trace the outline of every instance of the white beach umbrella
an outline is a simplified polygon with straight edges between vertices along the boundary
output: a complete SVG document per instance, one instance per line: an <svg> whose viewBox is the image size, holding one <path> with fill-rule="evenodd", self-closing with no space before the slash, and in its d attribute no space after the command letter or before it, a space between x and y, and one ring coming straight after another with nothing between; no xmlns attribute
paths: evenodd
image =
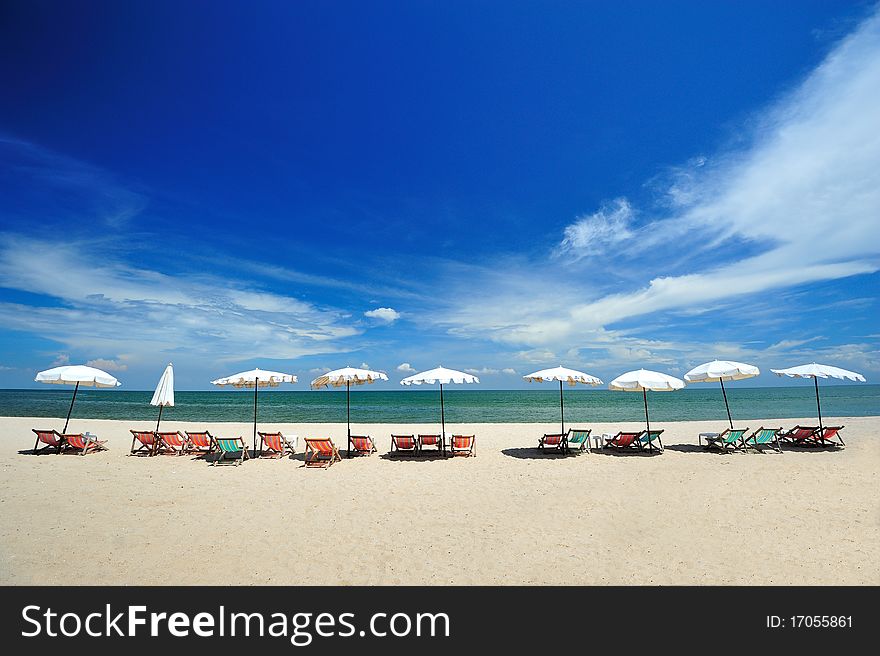
<svg viewBox="0 0 880 656"><path fill-rule="evenodd" d="M445 409L443 395L443 385L451 383L461 384L480 383L479 378L474 375L459 371L445 368L441 366L434 369L418 373L403 379L399 383L406 386L428 384L435 384L439 383L440 389L441 417L442 434L441 435L441 446L443 454L445 455Z"/></svg>
<svg viewBox="0 0 880 656"><path fill-rule="evenodd" d="M169 363L161 376L150 403L151 405L160 407L156 427L158 432L162 414L163 407L174 407L174 388L173 365Z"/></svg>
<svg viewBox="0 0 880 656"><path fill-rule="evenodd" d="M115 377L99 369L84 365L66 365L39 372L34 381L49 384L76 385L62 433L66 433L79 386L104 388L121 386L121 384Z"/></svg>
<svg viewBox="0 0 880 656"><path fill-rule="evenodd" d="M571 386L579 384L584 384L594 386L603 384L602 380L586 373L566 368L560 365L559 367L542 370L523 376L523 379L529 382L536 382L559 381L559 387L560 408L561 420L561 432L565 434L564 419L563 382Z"/></svg>
<svg viewBox="0 0 880 656"><path fill-rule="evenodd" d="M761 373L757 366L731 361L720 361L716 360L699 365L688 372L684 377L687 382L720 382L731 430L733 427L732 419L724 385L724 381L735 381L757 376Z"/></svg>
<svg viewBox="0 0 880 656"><path fill-rule="evenodd" d="M258 369L242 372L212 381L211 383L218 386L232 386L238 388L254 388L254 420L253 435L254 451L256 451L257 404L257 392L260 387L277 387L282 383L296 383L298 378L294 375Z"/></svg>
<svg viewBox="0 0 880 656"><path fill-rule="evenodd" d="M350 406L350 391L351 385L371 384L378 380L388 380L386 373L348 367L328 372L311 381L311 388L316 389L328 387L346 387L347 417L348 456L350 457L351 451Z"/></svg>
<svg viewBox="0 0 880 656"><path fill-rule="evenodd" d="M771 369L772 372L779 376L786 376L796 378L813 378L814 381L818 416L820 428L822 428L822 418L818 382L818 378L833 378L858 382L866 382L865 377L858 373L832 366L814 363L783 369Z"/></svg>
<svg viewBox="0 0 880 656"><path fill-rule="evenodd" d="M649 370L640 369L625 373L613 380L609 385L609 389L616 391L628 391L635 392L642 391L643 395L647 430L650 434L650 428L647 398L647 391L654 391L663 392L679 390L685 387L684 381L662 373ZM649 439L649 448L653 448Z"/></svg>

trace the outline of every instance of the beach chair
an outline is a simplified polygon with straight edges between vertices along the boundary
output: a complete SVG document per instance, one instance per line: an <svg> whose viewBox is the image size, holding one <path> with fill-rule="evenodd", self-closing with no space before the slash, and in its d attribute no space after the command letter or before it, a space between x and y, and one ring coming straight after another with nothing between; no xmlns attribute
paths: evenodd
<svg viewBox="0 0 880 656"><path fill-rule="evenodd" d="M236 466L240 465L245 460L250 458L249 453L242 437L236 437L234 438L215 438L214 440L219 452L217 458L212 461L211 465L225 464L227 460Z"/></svg>
<svg viewBox="0 0 880 656"><path fill-rule="evenodd" d="M798 425L787 431L778 433L780 440L786 443L797 446L810 446L816 444L816 435L819 431L819 426L805 427Z"/></svg>
<svg viewBox="0 0 880 656"><path fill-rule="evenodd" d="M153 431L145 431L129 430L133 436L132 444L129 455L142 455L153 456L158 452L159 440L157 434Z"/></svg>
<svg viewBox="0 0 880 656"><path fill-rule="evenodd" d="M295 452L295 447L281 432L269 433L258 432L261 438L260 453L260 457L266 456L274 458L281 458L287 455L293 455Z"/></svg>
<svg viewBox="0 0 880 656"><path fill-rule="evenodd" d="M439 434L418 434L418 443L417 448L420 453L425 452L425 447L432 447L437 453L441 453L443 447L441 437Z"/></svg>
<svg viewBox="0 0 880 656"><path fill-rule="evenodd" d="M566 434L545 434L539 439L538 448L541 453L545 453L549 450L560 453L567 453L567 449Z"/></svg>
<svg viewBox="0 0 880 656"><path fill-rule="evenodd" d="M97 440L95 436L88 434L64 434L63 436L67 450L79 451L79 455L100 451L109 449L105 446L106 440L103 441Z"/></svg>
<svg viewBox="0 0 880 656"><path fill-rule="evenodd" d="M827 426L816 432L815 439L816 446L846 446L840 435L840 431L845 427L843 426L829 427Z"/></svg>
<svg viewBox="0 0 880 656"><path fill-rule="evenodd" d="M638 446L643 450L653 450L653 444L655 440L658 443L660 452L662 453L664 449L660 436L665 431L659 430L644 431L638 438Z"/></svg>
<svg viewBox="0 0 880 656"><path fill-rule="evenodd" d="M212 452L217 448L213 437L208 431L198 432L191 432L187 431L185 432L190 444L190 450L199 453L207 454Z"/></svg>
<svg viewBox="0 0 880 656"><path fill-rule="evenodd" d="M717 450L721 452L734 452L745 448L743 435L748 431L748 427L744 429L726 429L721 433L716 436L707 436L707 443L704 448L707 450Z"/></svg>
<svg viewBox="0 0 880 656"><path fill-rule="evenodd" d="M780 453L782 452L778 435L782 428L767 428L761 427L744 439L743 443L746 448L751 448L762 453L767 448L772 449Z"/></svg>
<svg viewBox="0 0 880 656"><path fill-rule="evenodd" d="M607 439L603 447L621 450L626 449L638 449L640 448L638 440L639 436L645 431L629 432L625 432L621 431L612 437Z"/></svg>
<svg viewBox="0 0 880 656"><path fill-rule="evenodd" d="M450 452L453 457L458 455L469 456L476 456L475 442L476 440L474 435L454 435L451 437L450 448Z"/></svg>
<svg viewBox="0 0 880 656"><path fill-rule="evenodd" d="M54 430L45 430L31 429L37 435L33 451L33 455L39 455L45 453L54 449L55 454L60 454L66 445L64 438L61 434ZM38 445L42 442L44 446L38 449Z"/></svg>
<svg viewBox="0 0 880 656"><path fill-rule="evenodd" d="M351 436L350 441L352 449L349 455L370 455L377 450L371 437L369 436Z"/></svg>
<svg viewBox="0 0 880 656"><path fill-rule="evenodd" d="M189 439L184 435L179 432L175 431L173 432L157 432L156 435L158 439L157 446L157 452L171 453L175 455L184 455L189 449Z"/></svg>
<svg viewBox="0 0 880 656"><path fill-rule="evenodd" d="M391 454L395 453L395 451L399 454L404 452L418 454L420 445L413 435L399 435L391 434Z"/></svg>
<svg viewBox="0 0 880 656"><path fill-rule="evenodd" d="M305 459L304 466L309 467L329 468L335 461L341 461L341 457L339 451L330 438L305 438Z"/></svg>
<svg viewBox="0 0 880 656"><path fill-rule="evenodd" d="M579 453L584 451L591 452L590 437L591 439L591 429L574 429L570 428L568 432L566 441L569 451L573 450Z"/></svg>

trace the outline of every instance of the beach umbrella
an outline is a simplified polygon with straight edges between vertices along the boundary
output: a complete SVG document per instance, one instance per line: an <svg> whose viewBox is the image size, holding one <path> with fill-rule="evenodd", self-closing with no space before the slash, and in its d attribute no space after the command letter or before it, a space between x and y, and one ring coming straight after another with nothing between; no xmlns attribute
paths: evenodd
<svg viewBox="0 0 880 656"><path fill-rule="evenodd" d="M603 380L582 372L566 368L560 365L559 367L539 371L523 376L524 380L531 382L536 382L559 381L559 387L560 412L561 420L561 433L565 434L564 419L563 381L572 387L579 383L594 386L603 384Z"/></svg>
<svg viewBox="0 0 880 656"><path fill-rule="evenodd" d="M173 367L172 363L169 363L161 376L156 389L150 403L151 405L160 407L155 431L158 432L163 408L167 406L174 406L174 388Z"/></svg>
<svg viewBox="0 0 880 656"><path fill-rule="evenodd" d="M67 385L74 384L75 388L65 423L62 433L66 433L79 386L104 388L120 386L121 384L115 377L99 369L84 365L66 365L39 372L34 380L42 383Z"/></svg>
<svg viewBox="0 0 880 656"><path fill-rule="evenodd" d="M647 397L647 391L653 391L662 392L682 389L685 385L684 381L662 373L649 370L640 369L625 373L613 380L609 385L609 389L616 391L622 391L643 392L645 414L647 430L650 434L650 428ZM649 439L649 448L652 449L652 443Z"/></svg>
<svg viewBox="0 0 880 656"><path fill-rule="evenodd" d="M779 376L785 376L797 378L813 378L814 382L819 425L823 429L818 381L819 378L832 378L850 380L858 382L866 382L865 377L858 373L832 366L814 363L783 369L771 369L772 372Z"/></svg>
<svg viewBox="0 0 880 656"><path fill-rule="evenodd" d="M282 383L296 383L298 378L294 375L257 369L239 373L212 381L212 384L219 386L232 386L238 388L254 388L254 414L253 437L254 451L256 451L257 401L258 388L265 387L277 387Z"/></svg>
<svg viewBox="0 0 880 656"><path fill-rule="evenodd" d="M443 385L452 383L459 384L479 383L480 381L476 376L459 371L448 369L441 366L434 369L415 374L400 381L400 384L407 386L415 385L439 383L440 389L441 421L442 430L441 439L441 446L443 454L445 455L445 409L443 395Z"/></svg>
<svg viewBox="0 0 880 656"><path fill-rule="evenodd" d="M348 441L347 454L350 458L351 446L350 413L350 393L351 385L371 384L377 380L388 380L386 373L348 367L328 372L311 381L311 388L316 389L328 387L340 387L345 386L346 390L347 412L347 433Z"/></svg>
<svg viewBox="0 0 880 656"><path fill-rule="evenodd" d="M759 368L752 365L730 361L720 361L716 360L699 365L688 372L684 377L687 382L719 382L722 392L728 416L730 428L733 429L732 419L724 385L725 381L735 381L754 377L760 374Z"/></svg>

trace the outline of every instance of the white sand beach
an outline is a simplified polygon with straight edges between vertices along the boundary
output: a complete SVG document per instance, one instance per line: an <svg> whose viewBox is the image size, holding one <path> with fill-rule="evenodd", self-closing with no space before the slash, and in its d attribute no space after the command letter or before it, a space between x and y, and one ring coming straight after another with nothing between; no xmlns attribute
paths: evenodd
<svg viewBox="0 0 880 656"><path fill-rule="evenodd" d="M239 467L214 467L188 456L127 457L131 428L150 428L151 423L74 419L70 431L89 430L108 441L109 452L85 456L31 456L33 428L61 427L62 420L0 417L0 501L4 520L0 529L0 584L530 584L880 584L880 418L827 418L826 425L845 424L845 450L786 449L783 454L714 454L696 447L698 432L723 429L723 422L662 423L665 452L660 456L587 454L575 457L541 456L534 447L540 434L556 426L528 424L454 425L450 430L477 434L477 458L389 459L390 433L436 432L436 425L357 425L357 431L375 436L380 453L339 463L327 470L303 469L301 447L295 459L250 461ZM293 425L260 426L303 436L330 436L344 449L345 424ZM251 435L250 424L166 423L165 430L209 428L215 435ZM740 422L751 427L793 425L796 419ZM640 426L594 424L594 433Z"/></svg>

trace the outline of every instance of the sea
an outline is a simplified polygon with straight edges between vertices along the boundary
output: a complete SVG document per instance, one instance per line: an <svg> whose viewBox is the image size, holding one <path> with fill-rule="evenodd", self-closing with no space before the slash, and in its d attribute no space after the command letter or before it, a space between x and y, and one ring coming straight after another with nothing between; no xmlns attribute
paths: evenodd
<svg viewBox="0 0 880 656"><path fill-rule="evenodd" d="M549 423L559 421L559 389L548 386L542 389L500 391L444 388L445 415L447 423ZM351 393L351 418L353 423L427 423L439 420L439 390L431 389L390 391L353 389ZM288 391L269 389L258 393L259 422L299 423L346 422L346 390ZM816 415L815 389L811 383L765 388L726 386L731 412L735 420L812 417ZM175 406L163 409L163 420L192 421L250 421L253 417L253 390L217 391L175 391ZM642 394L578 388L564 390L565 423L640 421L645 417ZM708 420L727 419L720 387L708 384L668 393L647 393L651 421ZM158 409L149 405L153 392L112 389L79 389L72 417L124 420L155 420ZM73 389L54 388L50 389L0 389L0 416L66 417ZM880 416L880 385L820 385L822 416Z"/></svg>

